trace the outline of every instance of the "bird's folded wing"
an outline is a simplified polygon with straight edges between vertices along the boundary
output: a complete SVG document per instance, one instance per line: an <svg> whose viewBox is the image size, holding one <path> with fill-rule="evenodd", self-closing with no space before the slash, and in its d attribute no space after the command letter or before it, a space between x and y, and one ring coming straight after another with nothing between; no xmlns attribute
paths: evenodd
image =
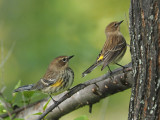
<svg viewBox="0 0 160 120"><path fill-rule="evenodd" d="M57 82L57 79L48 79L48 80L41 78L43 79L40 79L34 87L34 89L40 90L53 84Z"/></svg>
<svg viewBox="0 0 160 120"><path fill-rule="evenodd" d="M118 44L112 47L110 45L110 49L109 47L104 54L104 63L102 69L102 70L109 64L114 61L118 61L121 57L123 57L124 54L126 50L126 44L125 40L120 40L119 43L116 43Z"/></svg>

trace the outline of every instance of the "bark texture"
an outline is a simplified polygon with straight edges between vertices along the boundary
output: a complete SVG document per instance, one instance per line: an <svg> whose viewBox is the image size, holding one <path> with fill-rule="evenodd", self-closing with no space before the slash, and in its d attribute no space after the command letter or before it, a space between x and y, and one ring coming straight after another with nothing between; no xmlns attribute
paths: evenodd
<svg viewBox="0 0 160 120"><path fill-rule="evenodd" d="M132 65L133 73L133 77L134 83L132 88L132 92L130 100L129 116L128 117L129 120L160 120L160 16L159 12L160 8L160 1L158 0L131 0L130 13L130 27L131 45Z"/></svg>

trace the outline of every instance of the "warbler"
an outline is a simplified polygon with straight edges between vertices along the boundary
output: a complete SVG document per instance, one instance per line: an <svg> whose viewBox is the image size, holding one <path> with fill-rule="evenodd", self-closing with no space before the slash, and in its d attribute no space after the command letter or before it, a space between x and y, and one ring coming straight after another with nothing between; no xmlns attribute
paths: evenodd
<svg viewBox="0 0 160 120"><path fill-rule="evenodd" d="M96 68L97 66L102 65L101 71L102 70L103 70L107 65L110 71L111 72L110 68L109 68L109 64L112 63L114 63L120 66L123 66L117 63L124 55L126 51L127 46L125 38L123 36L120 31L120 25L123 21L123 20L119 22L116 22L118 21L112 22L106 27L105 32L106 36L106 40L102 49L99 55L96 60L96 62L85 71L82 73L82 77L83 77L89 73L93 71L92 70Z"/></svg>
<svg viewBox="0 0 160 120"><path fill-rule="evenodd" d="M47 94L49 94L53 101L53 97L52 99L51 94L58 93L66 90L70 88L74 80L74 73L73 71L68 65L69 60L74 56L60 56L56 58L50 63L50 64L46 72L42 78L35 84L26 85L18 88L14 90L14 92L27 91L33 90L37 90Z"/></svg>

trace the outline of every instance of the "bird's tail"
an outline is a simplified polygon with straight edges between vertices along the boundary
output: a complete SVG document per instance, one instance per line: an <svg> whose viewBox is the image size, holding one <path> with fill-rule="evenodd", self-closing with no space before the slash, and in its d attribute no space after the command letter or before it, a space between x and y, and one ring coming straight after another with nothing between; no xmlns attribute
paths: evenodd
<svg viewBox="0 0 160 120"><path fill-rule="evenodd" d="M22 86L14 90L13 92L19 92L26 91L33 90L33 88L34 84L32 84L28 85Z"/></svg>
<svg viewBox="0 0 160 120"><path fill-rule="evenodd" d="M90 71L91 73L93 69L94 69L99 65L100 65L101 62L96 62L91 66L87 69L87 70L82 73L82 77L83 77L90 73Z"/></svg>

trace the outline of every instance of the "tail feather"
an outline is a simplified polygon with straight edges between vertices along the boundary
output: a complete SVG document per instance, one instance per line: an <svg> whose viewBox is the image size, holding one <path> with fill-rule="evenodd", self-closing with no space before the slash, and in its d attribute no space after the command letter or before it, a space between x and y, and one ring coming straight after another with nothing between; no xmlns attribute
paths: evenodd
<svg viewBox="0 0 160 120"><path fill-rule="evenodd" d="M97 62L95 63L91 66L85 71L82 73L82 77L84 77L85 76L91 72L92 72L92 70L96 68L101 62Z"/></svg>
<svg viewBox="0 0 160 120"><path fill-rule="evenodd" d="M28 85L22 86L14 90L13 92L17 92L26 91L33 90L33 88L34 84L32 84Z"/></svg>

